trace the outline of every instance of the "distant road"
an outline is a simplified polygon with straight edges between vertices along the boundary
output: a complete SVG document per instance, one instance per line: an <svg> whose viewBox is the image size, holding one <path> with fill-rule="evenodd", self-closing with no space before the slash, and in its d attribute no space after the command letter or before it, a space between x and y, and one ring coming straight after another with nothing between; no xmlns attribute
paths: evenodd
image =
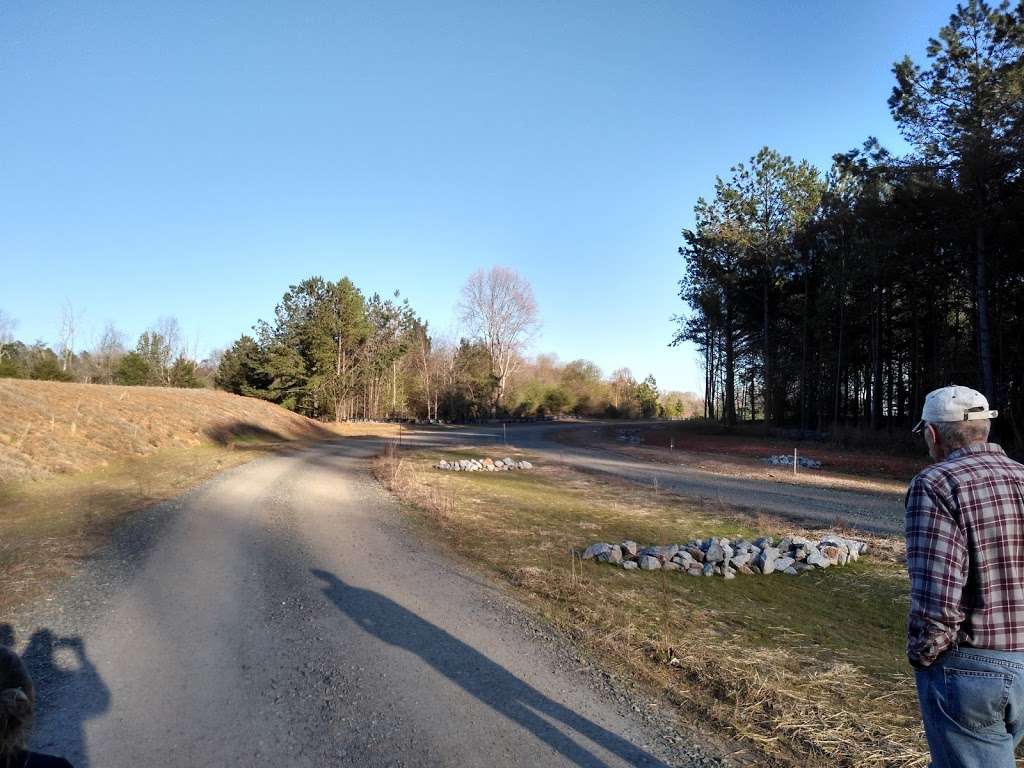
<svg viewBox="0 0 1024 768"><path fill-rule="evenodd" d="M594 429L594 424L572 424L555 426L548 424L509 425L507 435L511 443L579 469L604 473L638 483L650 485L657 481L658 487L703 500L761 511L811 525L830 525L840 518L848 525L879 534L901 534L904 527L903 494L837 489L731 477L689 467L660 464L633 459L616 451L567 445L552 439L553 432L560 430ZM428 431L413 434L413 440L424 445L467 442L496 446L495 451L500 452L502 427L469 427L447 433Z"/></svg>

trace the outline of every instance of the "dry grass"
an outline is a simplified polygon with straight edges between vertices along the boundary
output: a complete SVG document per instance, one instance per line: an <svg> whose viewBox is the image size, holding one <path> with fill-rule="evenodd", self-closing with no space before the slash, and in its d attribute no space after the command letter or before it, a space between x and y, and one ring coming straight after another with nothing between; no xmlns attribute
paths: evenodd
<svg viewBox="0 0 1024 768"><path fill-rule="evenodd" d="M248 461L264 452L268 446L252 443L239 447L201 446L189 449L167 449L150 456L113 459L105 466L75 474L0 486L0 581L4 586L0 593L0 610L28 601L46 590L53 581L70 574L104 543L127 514L176 496L226 469Z"/></svg>
<svg viewBox="0 0 1024 768"><path fill-rule="evenodd" d="M245 442L269 442L326 437L334 433L323 425L267 402L217 391L143 387L127 387L0 379L0 484L58 474L69 474L99 467L126 457L151 455L162 450Z"/></svg>
<svg viewBox="0 0 1024 768"><path fill-rule="evenodd" d="M666 492L584 475L561 467L546 466L529 473L449 473L429 468L442 453L382 457L377 464L378 477L418 512L414 517L472 562L507 580L525 601L601 659L672 700L690 722L710 723L747 745L746 761L756 765L925 766L927 762L911 677L903 655L904 622L908 596L899 543L874 538L876 556L841 569L812 572L799 577L696 578L665 572L639 573L572 559L569 549L581 550L587 543L632 538L645 543L680 541L696 536L796 533L794 525L765 517L751 519L715 505L701 506Z"/></svg>
<svg viewBox="0 0 1024 768"><path fill-rule="evenodd" d="M338 434L379 434L381 425L350 425L342 430L332 429L266 402L215 391L90 385L0 379L0 584L0 610L30 599L46 589L54 579L67 575L104 542L127 513L176 496L229 467L248 461L264 452Z"/></svg>
<svg viewBox="0 0 1024 768"><path fill-rule="evenodd" d="M325 425L331 432L340 436L351 437L393 437L398 435L400 427L395 423L364 421L352 421Z"/></svg>

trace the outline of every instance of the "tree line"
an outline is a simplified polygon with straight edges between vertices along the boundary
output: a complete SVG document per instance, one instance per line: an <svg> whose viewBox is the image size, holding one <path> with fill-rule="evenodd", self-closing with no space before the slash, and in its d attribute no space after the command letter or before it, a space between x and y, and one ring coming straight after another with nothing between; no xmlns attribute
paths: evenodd
<svg viewBox="0 0 1024 768"><path fill-rule="evenodd" d="M253 334L243 335L222 354L214 379L218 387L237 394L263 398L314 418L333 420L399 418L448 421L467 421L491 418L530 418L561 415L681 418L697 414L696 396L677 393L659 393L653 376L638 383L625 368L606 378L591 361L579 360L561 364L553 356L526 357L525 351L540 322L530 283L512 270L497 267L471 275L462 290L457 314L466 334L455 340L435 336L398 291L390 296L366 295L347 277L334 282L314 276L288 288L270 320L257 322Z"/></svg>
<svg viewBox="0 0 1024 768"><path fill-rule="evenodd" d="M75 342L78 335L77 319L69 304L62 314L58 344L51 346L42 341L27 343L14 337L15 321L0 310L0 377L106 384L139 385L195 388L212 386L215 362L207 360L199 363L186 347L177 319L163 316L139 336L134 347L127 347L125 334L112 323L107 323L96 342L89 349L77 349Z"/></svg>
<svg viewBox="0 0 1024 768"><path fill-rule="evenodd" d="M1002 438L1024 447L1022 364L1024 360L1024 261L1020 241L1024 196L1024 9L974 0L958 8L928 46L924 67L907 57L893 66L895 82L888 104L894 120L913 151L898 157L870 137L858 148L836 154L827 173L766 147L716 180L713 196L696 201L694 227L683 230L685 270L679 294L689 310L680 316L672 343L694 342L702 357L705 374L704 415L731 425L745 419L822 431L845 425L881 431L907 427L917 418L927 391L951 383L975 386L1002 412Z"/></svg>
<svg viewBox="0 0 1024 768"><path fill-rule="evenodd" d="M699 415L704 405L691 393L660 391L653 375L639 382L626 367L606 376L594 362L579 360L562 363L554 355L525 355L539 325L539 314L530 284L514 270L496 267L471 274L462 289L456 317L464 333L454 339L436 335L397 291L387 296L363 293L348 277L333 281L314 276L289 287L269 319L260 321L226 349L215 351L202 361L187 346L176 318L163 316L128 346L125 335L109 322L89 349L77 349L79 318L68 303L62 312L58 342L52 347L40 341L29 344L14 338L15 321L0 309L0 377L139 386L214 387L239 395L261 398L319 420L392 419L471 421L492 418L531 418L567 415L624 418L683 418Z"/></svg>

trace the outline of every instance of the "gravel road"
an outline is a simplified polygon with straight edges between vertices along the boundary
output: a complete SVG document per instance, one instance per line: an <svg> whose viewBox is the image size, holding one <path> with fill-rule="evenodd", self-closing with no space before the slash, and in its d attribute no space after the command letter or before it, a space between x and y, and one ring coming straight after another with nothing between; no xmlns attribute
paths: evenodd
<svg viewBox="0 0 1024 768"><path fill-rule="evenodd" d="M637 460L613 450L579 447L557 442L551 438L555 431L569 429L595 429L592 424L549 426L551 425L511 425L507 431L508 441L518 447L582 470L612 475L626 480L670 490L707 502L765 512L811 526L828 526L841 518L847 525L867 531L887 535L902 534L904 529L903 494L847 490L727 476L684 466L674 466ZM413 432L408 439L417 444L476 443L495 456L501 452L503 436L501 427L482 426L447 433Z"/></svg>
<svg viewBox="0 0 1024 768"><path fill-rule="evenodd" d="M282 765L293 766L704 766L720 764L692 741L668 737L663 722L612 681L520 613L500 591L409 533L394 502L369 477L367 457L378 444L341 441L262 459L227 472L173 502L142 512L119 532L110 548L58 594L0 622L0 639L26 653L41 694L35 747L67 756L79 768Z"/></svg>

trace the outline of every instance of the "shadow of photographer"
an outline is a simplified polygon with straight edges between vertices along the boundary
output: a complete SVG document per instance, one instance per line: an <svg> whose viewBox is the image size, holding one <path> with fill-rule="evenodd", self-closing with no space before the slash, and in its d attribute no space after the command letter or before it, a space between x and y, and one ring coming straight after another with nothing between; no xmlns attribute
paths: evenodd
<svg viewBox="0 0 1024 768"><path fill-rule="evenodd" d="M84 641L79 637L59 637L48 629L40 629L30 637L21 656L27 667L36 691L36 713L32 740L34 748L44 752L63 756L78 768L88 768L89 764L85 733L86 722L103 714L110 709L110 692L87 654ZM13 647L16 639L13 627L4 623L0 628L0 644Z"/></svg>

